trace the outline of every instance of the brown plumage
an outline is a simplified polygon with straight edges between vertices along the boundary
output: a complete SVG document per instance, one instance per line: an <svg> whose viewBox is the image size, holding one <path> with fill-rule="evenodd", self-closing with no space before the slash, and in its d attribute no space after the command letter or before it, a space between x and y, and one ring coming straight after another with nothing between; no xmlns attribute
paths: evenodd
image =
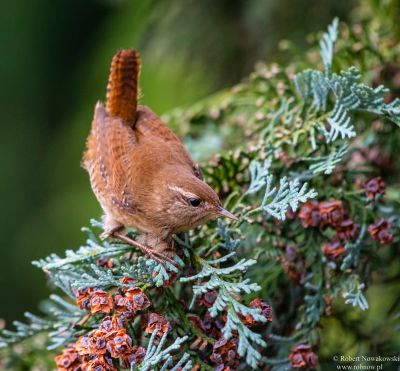
<svg viewBox="0 0 400 371"><path fill-rule="evenodd" d="M113 58L111 63L109 79L107 87L107 91L106 110L113 116L121 117L123 120L133 124L135 120L137 110L138 92L138 88L137 86L139 78L141 61L138 53L131 49L119 51Z"/></svg>
<svg viewBox="0 0 400 371"><path fill-rule="evenodd" d="M104 212L104 225L105 235L113 235L137 246L157 260L165 258L165 254L173 255L172 234L192 228L220 216L236 219L232 214L222 208L221 203L216 193L203 181L199 168L193 161L180 140L150 109L144 106L137 106L137 89L140 66L140 58L138 53L132 50L122 50L116 54L112 61L107 92L107 103L105 108L101 103L97 103L91 130L83 160L83 166L89 173L92 188ZM139 242L131 241L119 231L125 227L133 227L140 232Z"/></svg>

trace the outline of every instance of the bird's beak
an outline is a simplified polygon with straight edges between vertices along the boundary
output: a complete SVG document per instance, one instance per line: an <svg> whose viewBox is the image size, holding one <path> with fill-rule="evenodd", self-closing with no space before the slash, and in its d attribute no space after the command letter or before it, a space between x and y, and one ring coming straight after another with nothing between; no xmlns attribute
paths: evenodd
<svg viewBox="0 0 400 371"><path fill-rule="evenodd" d="M236 221L239 221L239 218L238 218L234 215L225 209L221 207L220 207L219 211L219 215L226 217L230 219L232 219Z"/></svg>

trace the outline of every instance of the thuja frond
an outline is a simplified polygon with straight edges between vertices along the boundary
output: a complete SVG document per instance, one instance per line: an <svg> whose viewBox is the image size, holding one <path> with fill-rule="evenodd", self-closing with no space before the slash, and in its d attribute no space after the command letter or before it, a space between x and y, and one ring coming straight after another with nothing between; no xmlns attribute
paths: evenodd
<svg viewBox="0 0 400 371"><path fill-rule="evenodd" d="M232 266L227 267L223 268L216 268L212 266L215 265L226 262L232 257L236 255L236 252L232 252L228 254L217 259L209 260L208 261L201 259L202 266L202 270L197 274L190 277L182 277L179 281L184 282L193 281L199 279L207 278L211 276L215 273L218 275L227 275L233 272L238 271L242 272L246 271L248 267L256 263L256 261L251 259L250 260L242 259L238 262Z"/></svg>
<svg viewBox="0 0 400 371"><path fill-rule="evenodd" d="M150 284L154 282L152 274L157 263L150 259L145 259L140 256L135 264L131 264L125 259L121 259L118 263L117 269L108 269L96 266L95 264L81 265L70 265L68 269L54 269L47 271L54 285L60 288L69 296L75 299L76 290L83 290L90 287L94 287L104 289L115 287L125 288L129 286L121 282L121 278L126 277L139 280L142 284L146 283Z"/></svg>
<svg viewBox="0 0 400 371"><path fill-rule="evenodd" d="M192 362L189 358L190 357L188 353L184 353L184 354L180 360L176 363L174 367L169 370L172 371L188 371L192 370L193 367ZM171 357L167 359L160 371L166 371L169 369L166 367L170 367L173 362Z"/></svg>
<svg viewBox="0 0 400 371"><path fill-rule="evenodd" d="M233 238L231 229L226 226L224 222L220 219L218 219L217 222L218 234L222 237L222 241L220 244L221 247L230 252L235 251L241 242L237 239Z"/></svg>
<svg viewBox="0 0 400 371"><path fill-rule="evenodd" d="M138 287L145 284L159 286L169 279L169 274L165 267L151 259L146 259L142 257L137 258L135 263L122 256L132 249L127 245L111 245L106 242L100 243L90 229L86 229L88 236L87 244L76 251L67 250L65 259L53 254L46 258L33 262L33 264L45 270L53 284L61 289L75 301L77 291L88 288L111 289L115 287L122 288L129 288L129 284L124 284L121 279L127 277L136 280ZM0 337L0 347L21 341L40 332L49 332L50 344L49 348L53 349L71 342L79 331L73 325L81 320L87 312L79 310L76 304L72 304L58 296L52 295L48 301L44 302L44 310L47 317L43 319L27 312L26 316L31 323L25 324L15 321L16 331L2 330ZM94 264L98 258L108 258L119 256L118 264L111 269L103 268ZM167 267L169 271L178 272L177 268L169 264ZM184 264L180 258L176 259L180 265Z"/></svg>
<svg viewBox="0 0 400 371"><path fill-rule="evenodd" d="M247 194L252 194L257 192L266 185L268 176L269 174L269 170L271 163L268 159L262 163L262 164L254 160L250 165L249 169L250 177L250 185L246 193Z"/></svg>
<svg viewBox="0 0 400 371"><path fill-rule="evenodd" d="M380 105L379 109L378 109L377 113L383 115L393 122L400 126L400 99L396 98L398 99L396 99L390 103L385 105Z"/></svg>
<svg viewBox="0 0 400 371"><path fill-rule="evenodd" d="M212 317L216 317L220 312L227 311L227 321L222 331L226 339L230 339L234 330L238 333L239 341L238 352L240 356L246 356L246 361L251 367L256 368L261 356L257 349L252 345L254 343L264 347L267 345L260 335L252 331L243 324L239 316L244 316L251 315L255 321L263 322L267 321L260 313L259 309L249 307L239 302L234 296L243 293L250 293L260 290L260 286L255 283L251 283L249 279L241 280L243 281L232 280L230 274L236 272L243 272L250 266L257 262L253 260L242 259L232 266L221 268L213 266L225 262L230 258L234 256L235 252L229 254L218 259L208 261L201 259L202 270L196 275L189 277L181 278L181 282L196 281L200 279L205 282L203 284L193 285L194 297L198 296L207 292L217 290L218 295L215 301L209 310Z"/></svg>
<svg viewBox="0 0 400 371"><path fill-rule="evenodd" d="M86 269L76 267L74 270L62 272L55 272L53 275L53 279L58 287L58 282L64 283L68 282L68 286L72 289L83 290L90 287L102 288L106 288L123 286L120 282L121 275L115 275L111 269L106 269L98 267L94 264L90 264ZM72 290L71 291L74 297L74 295Z"/></svg>
<svg viewBox="0 0 400 371"><path fill-rule="evenodd" d="M327 174L331 174L335 168L337 164L341 163L349 148L348 144L345 144L338 148L333 148L332 152L328 155L315 158L311 157L308 157L303 160L307 161L314 162L314 163L310 165L309 169L313 172L314 175L321 173Z"/></svg>
<svg viewBox="0 0 400 371"><path fill-rule="evenodd" d="M47 349L55 349L61 346L65 346L75 339L79 334L80 331L73 327L76 325L85 317L86 313L75 306L70 304L60 297L56 295L51 295L49 300L44 303L44 309L50 318L54 318L54 329L49 332L50 343Z"/></svg>
<svg viewBox="0 0 400 371"><path fill-rule="evenodd" d="M83 318L85 313L81 311L75 306L72 305L57 295L51 295L49 300L44 302L43 309L49 318L42 318L28 312L24 314L28 321L26 324L19 321L14 321L15 331L5 330L0 331L0 349L19 342L37 334L43 332L49 333L50 343L47 349L53 349L63 344L67 344L74 335L75 330L72 325Z"/></svg>
<svg viewBox="0 0 400 371"><path fill-rule="evenodd" d="M321 57L323 61L325 68L326 74L329 74L332 64L334 52L334 46L336 42L338 35L338 26L339 22L338 18L335 18L332 23L332 24L328 26L327 32L324 33L322 38L320 41Z"/></svg>
<svg viewBox="0 0 400 371"><path fill-rule="evenodd" d="M317 70L309 70L296 74L294 81L297 91L304 103L307 103L311 97L311 107L321 112L325 112L330 92L334 99L334 107L328 114L323 116L322 120L326 121L328 125L328 130L324 131L327 142L333 142L339 138L344 139L350 139L356 135L350 112L359 111L363 111L383 116L400 125L400 100L397 99L387 105L384 100L384 94L388 91L382 86L373 89L361 83L361 75L357 68L351 67L339 73L330 73L331 69L333 57L333 50L337 35L338 20L336 18L324 34L320 43L321 49L321 54L325 68L325 74ZM318 123L318 117L314 120Z"/></svg>
<svg viewBox="0 0 400 371"><path fill-rule="evenodd" d="M219 294L213 305L209 310L210 314L214 317L220 312L223 311L227 304L230 304L235 311L245 316L251 313L259 313L238 302L232 295L234 293L239 294L243 292L247 294L258 291L260 290L260 286L254 283L250 283L250 279L246 279L240 282L229 282L222 279L216 274L213 274L208 282L203 285L193 285L193 291L195 296L198 296L207 292L215 290L219 290ZM256 315L256 320L262 320L260 316Z"/></svg>
<svg viewBox="0 0 400 371"><path fill-rule="evenodd" d="M328 142L334 141L340 136L341 139L356 137L356 133L346 110L339 100L337 102L331 116L327 118L327 122L329 123L330 129L326 136Z"/></svg>
<svg viewBox="0 0 400 371"><path fill-rule="evenodd" d="M273 176L269 175L266 182L266 187L261 205L261 209L279 220L285 220L287 211L290 206L293 211L296 211L300 202L304 202L310 198L314 198L317 194L313 189L307 190L308 186L306 182L301 187L298 179L288 180L286 176L280 179L278 188L272 186Z"/></svg>
<svg viewBox="0 0 400 371"><path fill-rule="evenodd" d="M157 287L161 287L164 283L165 282L169 280L169 275L167 269L161 264L155 264L153 270L155 274L154 276L153 274L153 279ZM176 267L172 268L176 271Z"/></svg>
<svg viewBox="0 0 400 371"><path fill-rule="evenodd" d="M160 287L166 282L170 279L170 272L178 273L178 268L174 266L168 262L165 262L165 265L159 263L151 259L147 259L143 257L139 257L135 263L130 262L126 264L122 267L122 271L125 276L138 280L138 282L149 283L153 283L156 287ZM177 256L173 259L182 267L186 264Z"/></svg>
<svg viewBox="0 0 400 371"><path fill-rule="evenodd" d="M238 350L239 355L246 356L246 363L252 367L257 368L259 363L261 359L261 354L256 350L252 344L253 343L257 344L263 347L267 345L260 334L254 332L244 325L240 318L238 316L236 311L228 309L227 317L227 321L222 331L225 338L228 339L232 336L232 331L237 331L239 339ZM250 312L253 317L254 313Z"/></svg>
<svg viewBox="0 0 400 371"><path fill-rule="evenodd" d="M58 271L58 270L47 271L49 278L54 285L62 290L66 294L71 298L75 299L74 284L81 279L82 275L85 271L83 269L75 268L74 269Z"/></svg>
<svg viewBox="0 0 400 371"><path fill-rule="evenodd" d="M317 193L313 189L307 190L309 184L305 183L301 185L298 179L288 180L286 176L280 179L279 188L271 188L272 179L271 177L267 183L265 192L261 206L263 210L277 219L285 221L287 212L289 207L295 212L300 204L306 202L308 199L316 197Z"/></svg>
<svg viewBox="0 0 400 371"><path fill-rule="evenodd" d="M305 320L303 324L304 325L309 328L313 328L319 321L322 313L325 306L322 295L323 289L319 286L313 285L308 280L305 284L305 288L307 289L307 293L304 297L305 304L304 305L304 312ZM308 278L309 279L313 278L311 274Z"/></svg>
<svg viewBox="0 0 400 371"><path fill-rule="evenodd" d="M362 291L365 287L365 285L364 284L360 284L356 286L358 287L354 287L349 291L347 291L343 292L343 298L345 299L345 303L348 304L352 305L354 307L358 307L362 310L365 310L369 308L368 302L362 292Z"/></svg>
<svg viewBox="0 0 400 371"><path fill-rule="evenodd" d="M151 259L147 259L141 256L137 258L135 262L130 261L123 255L132 250L131 246L124 244L110 244L105 241L100 243L90 228L85 228L88 238L85 246L81 246L77 251L67 250L65 259L53 254L48 257L33 262L34 265L41 268L49 274L54 284L65 292L65 293L74 299L76 290L82 290L91 287L102 288L102 289L114 287L127 287L121 281L121 277L128 277L137 280L142 283L153 284L158 287L162 286L164 282L169 280L169 272L178 272L178 268L167 262L164 268L164 266ZM119 257L116 269L110 269L99 267L94 263L100 258L108 258L110 257ZM176 256L176 260L180 266L184 266L183 260Z"/></svg>
<svg viewBox="0 0 400 371"><path fill-rule="evenodd" d="M52 254L46 258L38 260L33 262L34 265L44 270L48 270L64 268L72 264L88 262L92 262L101 257L109 257L123 254L133 249L131 246L124 244L110 244L105 241L100 244L97 240L89 239L87 241L87 245L81 246L77 251L67 250L65 258L61 258L56 254Z"/></svg>
<svg viewBox="0 0 400 371"><path fill-rule="evenodd" d="M262 210L279 220L285 220L289 206L294 211L296 211L300 203L304 203L307 199L316 197L317 193L312 189L308 190L308 184L306 183L301 185L298 179L290 180L286 177L281 178L279 182L279 187L273 186L274 177L269 172L270 161L266 160L263 165L257 162L253 162L250 167L250 173L251 181L250 186L246 194L252 194L265 187L264 194L260 208Z"/></svg>
<svg viewBox="0 0 400 371"><path fill-rule="evenodd" d="M125 288L130 286L121 282L122 277L128 277L132 279L139 280L143 284L150 284L154 282L152 275L156 263L152 260L140 257L135 265L133 265L125 260L121 261L118 266L118 271L99 267L93 264L83 268L78 267L71 271L59 272L54 274L55 278L65 282L66 279L70 278L70 283L71 287L77 290L83 290L90 287L105 289L114 287Z"/></svg>
<svg viewBox="0 0 400 371"><path fill-rule="evenodd" d="M4 329L0 331L0 348L4 348L12 344L17 343L25 339L42 332L46 332L54 328L54 322L43 319L32 314L26 311L25 316L29 322L27 324L19 321L14 321L13 324L16 328L15 331L12 331Z"/></svg>
<svg viewBox="0 0 400 371"><path fill-rule="evenodd" d="M143 361L138 369L141 371L145 371L154 370L157 365L161 367L160 370L167 370L167 367L170 367L173 359L171 353L179 349L183 343L187 340L188 336L180 337L176 338L173 344L163 349L169 332L164 333L158 345L154 344L155 336L156 338L157 331L154 331L151 336L148 344L146 354ZM169 370L190 370L192 367L191 361L189 360L189 356L186 352L177 364L173 368L169 368ZM136 366L132 365L131 370L136 370Z"/></svg>
<svg viewBox="0 0 400 371"><path fill-rule="evenodd" d="M367 231L367 227L364 223L361 228L360 232L355 242L350 242L346 243L345 247L347 254L347 255L344 259L340 267L340 269L344 271L348 269L352 266L358 266L359 261L360 257L360 251L362 243L363 240Z"/></svg>
<svg viewBox="0 0 400 371"><path fill-rule="evenodd" d="M314 70L306 70L302 72L295 75L294 80L295 87L302 100L307 103L311 97L311 108L321 112L326 110L328 96L330 88L326 82L326 78L324 74L320 71Z"/></svg>

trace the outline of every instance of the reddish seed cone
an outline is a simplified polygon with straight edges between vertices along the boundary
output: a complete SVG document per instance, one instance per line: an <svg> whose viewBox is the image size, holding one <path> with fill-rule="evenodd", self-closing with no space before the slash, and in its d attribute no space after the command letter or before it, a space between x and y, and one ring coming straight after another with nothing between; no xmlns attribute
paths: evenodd
<svg viewBox="0 0 400 371"><path fill-rule="evenodd" d="M393 241L393 236L390 231L390 226L388 221L384 219L380 219L380 220L373 224L369 226L368 231L373 239L379 243L380 244L389 244Z"/></svg>

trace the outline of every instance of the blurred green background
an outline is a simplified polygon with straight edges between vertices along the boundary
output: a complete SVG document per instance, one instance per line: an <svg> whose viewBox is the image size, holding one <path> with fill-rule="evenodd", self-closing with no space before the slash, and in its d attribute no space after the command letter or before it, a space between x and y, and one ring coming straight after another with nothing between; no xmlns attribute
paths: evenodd
<svg viewBox="0 0 400 371"><path fill-rule="evenodd" d="M1 3L1 50L0 69L2 87L0 100L2 121L1 150L1 270L2 304L0 308L0 318L8 320L21 318L25 310L36 312L37 303L48 295L44 274L29 263L54 251L60 254L67 248L76 249L85 239L79 228L88 224L91 217L100 218L100 209L91 191L87 175L80 167L81 156L89 129L95 101L104 99L109 63L118 48L134 47L142 53L143 65L141 87L143 94L142 102L160 114L178 106L186 106L220 89L234 84L251 71L257 59L275 60L279 39L290 39L301 49L306 47L306 37L308 33L324 29L335 15L346 21L357 2L345 0L200 0L139 1L105 0L17 0Z"/></svg>

